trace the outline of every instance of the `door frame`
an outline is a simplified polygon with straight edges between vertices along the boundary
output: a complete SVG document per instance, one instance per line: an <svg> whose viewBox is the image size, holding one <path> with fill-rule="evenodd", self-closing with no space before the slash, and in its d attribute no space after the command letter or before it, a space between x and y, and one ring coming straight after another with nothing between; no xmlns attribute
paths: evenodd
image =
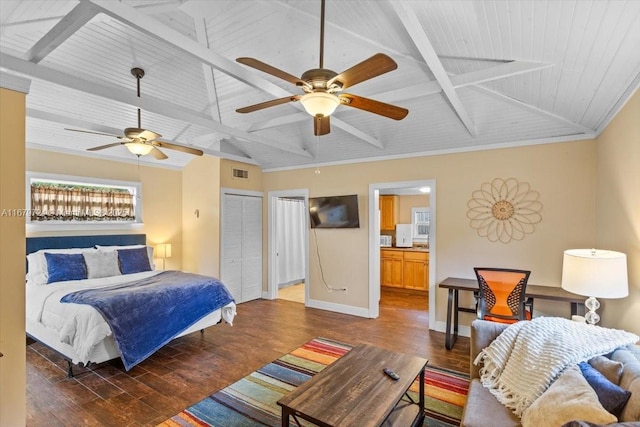
<svg viewBox="0 0 640 427"><path fill-rule="evenodd" d="M379 199L380 190L414 188L426 186L430 187L429 200L430 215L429 256L429 311L429 329L434 329L436 321L436 282L436 225L436 179L426 179L424 180L395 182L373 183L369 185L369 303L369 318L377 318L379 314L380 286L380 222Z"/></svg>
<svg viewBox="0 0 640 427"><path fill-rule="evenodd" d="M263 298L268 299L277 299L278 295L276 259L276 238L277 232L276 203L279 198L287 197L292 198L300 198L304 200L305 207L305 211L308 212L309 206L309 190L303 188L268 192L267 221L268 221L267 252L267 260L268 269L267 274L268 282L267 291L263 293ZM305 225L303 233L304 243L305 275L305 306L307 306L309 301L309 291L310 287L309 278L309 218L305 215Z"/></svg>

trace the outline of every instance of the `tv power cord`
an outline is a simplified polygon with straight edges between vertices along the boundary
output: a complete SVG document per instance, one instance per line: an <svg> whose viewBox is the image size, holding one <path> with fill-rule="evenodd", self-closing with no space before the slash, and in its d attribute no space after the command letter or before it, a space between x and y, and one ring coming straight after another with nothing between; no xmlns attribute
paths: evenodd
<svg viewBox="0 0 640 427"><path fill-rule="evenodd" d="M347 288L336 288L330 287L327 283L325 279L321 261L318 244L317 233L315 228L313 228L317 259L318 259L318 263L321 275L321 279L323 283L327 289L330 293L335 292L342 292L347 293Z"/></svg>

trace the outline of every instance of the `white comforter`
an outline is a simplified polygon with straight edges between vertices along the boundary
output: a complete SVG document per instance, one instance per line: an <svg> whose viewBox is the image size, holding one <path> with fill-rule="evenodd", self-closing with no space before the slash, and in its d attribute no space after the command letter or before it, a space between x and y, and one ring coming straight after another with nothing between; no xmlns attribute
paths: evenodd
<svg viewBox="0 0 640 427"><path fill-rule="evenodd" d="M33 322L42 324L49 329L56 331L59 335L60 342L68 344L72 346L81 360L86 360L94 347L106 337L112 334L111 329L99 312L89 305L69 303L60 303L60 299L67 294L79 290L91 288L99 288L137 280L156 275L162 271L160 270L102 278L60 282L43 285L26 285L26 318Z"/></svg>

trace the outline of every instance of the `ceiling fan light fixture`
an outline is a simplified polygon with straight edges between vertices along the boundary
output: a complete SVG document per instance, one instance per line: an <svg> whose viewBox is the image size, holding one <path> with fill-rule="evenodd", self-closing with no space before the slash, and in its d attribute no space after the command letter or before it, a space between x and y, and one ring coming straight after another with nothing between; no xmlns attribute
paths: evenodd
<svg viewBox="0 0 640 427"><path fill-rule="evenodd" d="M340 103L338 96L324 92L312 92L304 95L299 99L307 112L314 117L321 116L326 117L332 114Z"/></svg>
<svg viewBox="0 0 640 427"><path fill-rule="evenodd" d="M154 148L152 145L139 143L137 142L132 142L128 143L125 143L125 145L130 152L138 156L146 155L150 153L153 149Z"/></svg>

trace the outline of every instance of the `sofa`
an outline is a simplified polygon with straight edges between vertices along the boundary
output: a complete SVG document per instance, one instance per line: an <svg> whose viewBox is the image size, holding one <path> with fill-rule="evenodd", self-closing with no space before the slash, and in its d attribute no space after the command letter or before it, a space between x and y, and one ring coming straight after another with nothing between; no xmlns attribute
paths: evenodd
<svg viewBox="0 0 640 427"><path fill-rule="evenodd" d="M471 323L470 357L470 376L471 380L466 403L461 422L461 427L519 427L526 423L522 421L503 405L481 384L479 371L482 366L475 366L473 362L482 349L486 348L508 325L499 323L476 319ZM636 344L620 348L605 356L608 360L602 361L618 368L619 387L631 392L630 396L624 405L618 421L603 423L594 422L588 423L581 419L581 415L576 416L579 422L558 424L557 427L592 426L603 425L640 427L640 348ZM547 415L555 411L555 405L559 404L557 398L554 403L542 411L548 410ZM570 393L560 400L564 402L571 401ZM544 397L543 393L531 407ZM523 420L528 415L525 410ZM584 414L584 410L577 413ZM553 426L553 421L548 423ZM547 391L551 392L551 386ZM538 424L538 422L528 424Z"/></svg>

